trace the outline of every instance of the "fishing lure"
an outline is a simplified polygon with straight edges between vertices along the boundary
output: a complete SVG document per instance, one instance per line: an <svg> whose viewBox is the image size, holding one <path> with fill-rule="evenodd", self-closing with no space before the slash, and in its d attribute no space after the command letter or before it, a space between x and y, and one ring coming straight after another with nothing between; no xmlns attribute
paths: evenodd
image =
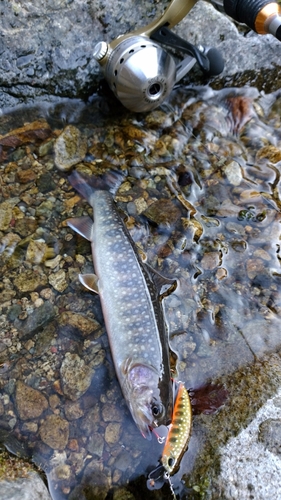
<svg viewBox="0 0 281 500"><path fill-rule="evenodd" d="M192 411L191 404L188 392L182 382L180 381L174 405L172 420L161 458L161 463L170 476L174 474L179 466L182 456L186 450L191 431L192 419Z"/></svg>

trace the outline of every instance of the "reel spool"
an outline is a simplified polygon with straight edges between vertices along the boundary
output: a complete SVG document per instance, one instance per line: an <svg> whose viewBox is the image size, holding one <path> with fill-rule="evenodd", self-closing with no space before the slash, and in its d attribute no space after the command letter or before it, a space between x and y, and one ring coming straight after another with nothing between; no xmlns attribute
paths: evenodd
<svg viewBox="0 0 281 500"><path fill-rule="evenodd" d="M144 28L140 29L133 33L120 36L109 44L100 41L95 47L93 56L103 68L105 77L111 89L123 105L130 110L138 112L144 112L152 110L160 105L168 96L177 82L197 63L203 72L211 76L219 74L223 71L224 63L219 51L213 48L208 50L202 47L198 48L171 32L169 28L174 26L186 15L196 2L196 0L173 0L161 17ZM174 57L166 50L160 44L173 48L188 55L177 65Z"/></svg>

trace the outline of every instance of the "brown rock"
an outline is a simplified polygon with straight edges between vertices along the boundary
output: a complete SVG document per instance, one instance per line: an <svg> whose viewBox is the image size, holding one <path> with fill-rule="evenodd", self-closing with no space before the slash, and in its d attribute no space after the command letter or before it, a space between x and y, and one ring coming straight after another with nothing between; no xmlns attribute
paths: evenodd
<svg viewBox="0 0 281 500"><path fill-rule="evenodd" d="M26 420L30 419L37 418L48 408L48 402L44 395L37 390L27 385L20 381L18 381L16 387L16 405L19 415L22 420Z"/></svg>
<svg viewBox="0 0 281 500"><path fill-rule="evenodd" d="M28 169L26 170L21 170L17 172L17 178L20 184L25 184L29 182L31 182L36 179L36 174L33 169Z"/></svg>
<svg viewBox="0 0 281 500"><path fill-rule="evenodd" d="M121 436L122 431L121 424L119 423L112 422L108 424L105 431L105 441L109 444L117 444Z"/></svg>
<svg viewBox="0 0 281 500"><path fill-rule="evenodd" d="M63 419L58 415L51 414L47 416L40 427L39 432L41 438L43 442L53 449L64 450L67 444L69 436L69 425L67 421Z"/></svg>

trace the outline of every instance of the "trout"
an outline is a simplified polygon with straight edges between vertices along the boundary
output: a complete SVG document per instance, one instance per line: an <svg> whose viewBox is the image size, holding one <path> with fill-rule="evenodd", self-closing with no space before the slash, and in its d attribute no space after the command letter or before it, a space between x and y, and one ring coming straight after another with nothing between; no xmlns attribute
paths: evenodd
<svg viewBox="0 0 281 500"><path fill-rule="evenodd" d="M176 287L176 281L163 278L141 259L126 227L115 205L112 194L108 190L108 180L86 176L74 170L69 177L70 184L93 206L94 221L89 217L73 218L66 221L70 227L91 242L93 261L95 274L79 275L80 282L86 287L99 295L116 374L124 397L135 422L144 437L150 440L152 429L162 424L168 425L171 419L173 400L170 372L168 336L162 304L165 293L161 293L164 283L169 286L169 293Z"/></svg>

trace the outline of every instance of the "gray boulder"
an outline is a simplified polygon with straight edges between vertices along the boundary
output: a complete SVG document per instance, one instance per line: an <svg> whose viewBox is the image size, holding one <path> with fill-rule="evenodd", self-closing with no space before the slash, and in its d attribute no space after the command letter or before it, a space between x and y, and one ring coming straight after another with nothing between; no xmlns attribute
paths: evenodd
<svg viewBox="0 0 281 500"><path fill-rule="evenodd" d="M2 0L0 8L1 15L0 38L0 108L5 108L31 101L39 97L41 101L50 101L54 97L87 98L96 91L102 75L99 66L93 58L93 49L96 43L101 40L110 41L123 33L131 32L159 17L169 2L153 2L146 0L139 2L132 0L110 2L106 0L101 1L77 0L23 0L19 2L8 0ZM280 68L281 44L271 36L259 36L249 30L249 35L243 29L241 35L232 21L209 4L200 0L193 9L175 28L176 32L192 43L217 47L221 51L225 61L225 69L222 75L213 79L213 85L217 87L248 83L270 91L279 86L277 75ZM192 70L185 81L201 85L202 79L200 72Z"/></svg>

